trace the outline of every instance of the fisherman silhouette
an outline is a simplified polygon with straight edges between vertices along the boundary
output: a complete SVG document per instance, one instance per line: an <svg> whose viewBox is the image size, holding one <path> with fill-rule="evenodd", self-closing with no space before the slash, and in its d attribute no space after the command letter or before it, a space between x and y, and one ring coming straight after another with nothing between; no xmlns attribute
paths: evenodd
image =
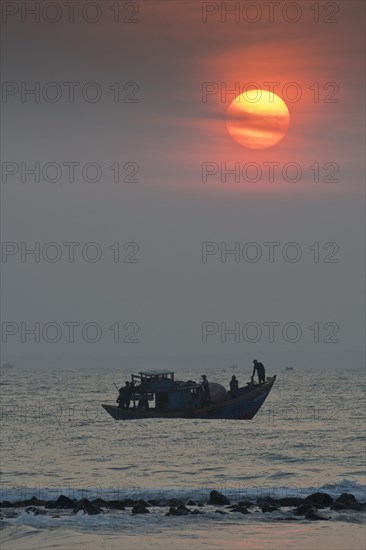
<svg viewBox="0 0 366 550"><path fill-rule="evenodd" d="M254 365L253 369L252 380L253 381L255 373L257 371L259 384L264 383L265 383L265 368L263 364L255 359L256 360L253 360Z"/></svg>
<svg viewBox="0 0 366 550"><path fill-rule="evenodd" d="M129 381L128 380L123 388L122 386L119 390L119 395L116 402L119 403L119 407L124 409L128 409L130 407L130 403L132 394L132 388Z"/></svg>
<svg viewBox="0 0 366 550"><path fill-rule="evenodd" d="M237 396L238 392L238 380L237 380L235 375L233 375L230 382L230 393L233 398Z"/></svg>
<svg viewBox="0 0 366 550"><path fill-rule="evenodd" d="M201 376L202 379L201 386L203 397L203 401L207 403L211 403L211 401L209 391L209 383L205 374Z"/></svg>

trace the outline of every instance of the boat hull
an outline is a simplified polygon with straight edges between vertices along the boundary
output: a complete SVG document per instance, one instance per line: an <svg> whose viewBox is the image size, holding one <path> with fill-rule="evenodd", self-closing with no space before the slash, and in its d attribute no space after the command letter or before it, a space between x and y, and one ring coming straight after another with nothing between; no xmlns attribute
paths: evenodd
<svg viewBox="0 0 366 550"><path fill-rule="evenodd" d="M221 419L250 420L256 415L266 399L276 379L276 375L266 380L265 384L251 385L239 389L238 397L228 400L216 405L209 405L194 409L164 411L157 411L153 408L146 411L142 411L133 408L125 409L120 408L114 405L102 404L102 407L116 420L126 420L156 418L173 418L196 419Z"/></svg>

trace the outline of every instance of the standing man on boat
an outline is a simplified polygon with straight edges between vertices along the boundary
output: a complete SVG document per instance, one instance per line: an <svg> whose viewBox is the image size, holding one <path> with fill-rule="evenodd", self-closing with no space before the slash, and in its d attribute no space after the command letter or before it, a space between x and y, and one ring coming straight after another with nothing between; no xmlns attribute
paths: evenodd
<svg viewBox="0 0 366 550"><path fill-rule="evenodd" d="M238 392L238 381L235 375L233 375L230 382L230 393L233 398L237 396Z"/></svg>
<svg viewBox="0 0 366 550"><path fill-rule="evenodd" d="M264 383L265 383L265 368L263 364L255 359L254 361L253 359L254 366L253 368L252 381L254 380L255 371L256 373L257 371L259 384Z"/></svg>
<svg viewBox="0 0 366 550"><path fill-rule="evenodd" d="M206 403L211 403L211 401L209 391L209 383L205 374L201 376L202 380L201 385L203 400Z"/></svg>
<svg viewBox="0 0 366 550"><path fill-rule="evenodd" d="M120 388L119 391L119 395L117 399L117 404L118 402L120 408L127 409L130 407L130 403L132 394L132 388L129 381L127 381L124 387Z"/></svg>

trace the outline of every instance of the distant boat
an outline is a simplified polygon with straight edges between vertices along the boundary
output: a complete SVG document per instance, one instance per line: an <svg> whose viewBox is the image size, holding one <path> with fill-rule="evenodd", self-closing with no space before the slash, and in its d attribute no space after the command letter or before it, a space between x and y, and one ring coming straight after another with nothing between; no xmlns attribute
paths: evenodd
<svg viewBox="0 0 366 550"><path fill-rule="evenodd" d="M277 377L269 377L265 383L257 384L250 382L245 386L238 389L235 398L220 384L210 383L209 388L211 403L206 403L201 390L201 385L191 381L186 382L174 381L174 371L160 370L154 371L144 371L131 376L131 401L134 405L129 408L121 408L115 405L102 404L103 408L116 420L126 420L151 418L216 419L252 419L264 403ZM144 403L143 407L136 406L136 402ZM154 401L154 406L149 406L149 401Z"/></svg>
<svg viewBox="0 0 366 550"><path fill-rule="evenodd" d="M2 364L1 367L3 369L9 369L14 367L14 364L8 363L4 363L6 364Z"/></svg>
<svg viewBox="0 0 366 550"><path fill-rule="evenodd" d="M293 371L294 370L293 367L286 367L286 369L284 370L289 371Z"/></svg>

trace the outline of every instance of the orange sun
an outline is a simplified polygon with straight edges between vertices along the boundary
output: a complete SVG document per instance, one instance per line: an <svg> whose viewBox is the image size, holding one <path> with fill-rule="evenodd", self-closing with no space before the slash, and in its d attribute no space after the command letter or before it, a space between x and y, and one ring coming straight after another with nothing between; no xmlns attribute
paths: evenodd
<svg viewBox="0 0 366 550"><path fill-rule="evenodd" d="M278 143L285 135L289 126L290 118L288 109L284 101L274 93L267 90L257 89L253 89L237 96L230 105L227 111L227 128L229 133L233 139L243 146L254 149L260 149L270 147Z"/></svg>

